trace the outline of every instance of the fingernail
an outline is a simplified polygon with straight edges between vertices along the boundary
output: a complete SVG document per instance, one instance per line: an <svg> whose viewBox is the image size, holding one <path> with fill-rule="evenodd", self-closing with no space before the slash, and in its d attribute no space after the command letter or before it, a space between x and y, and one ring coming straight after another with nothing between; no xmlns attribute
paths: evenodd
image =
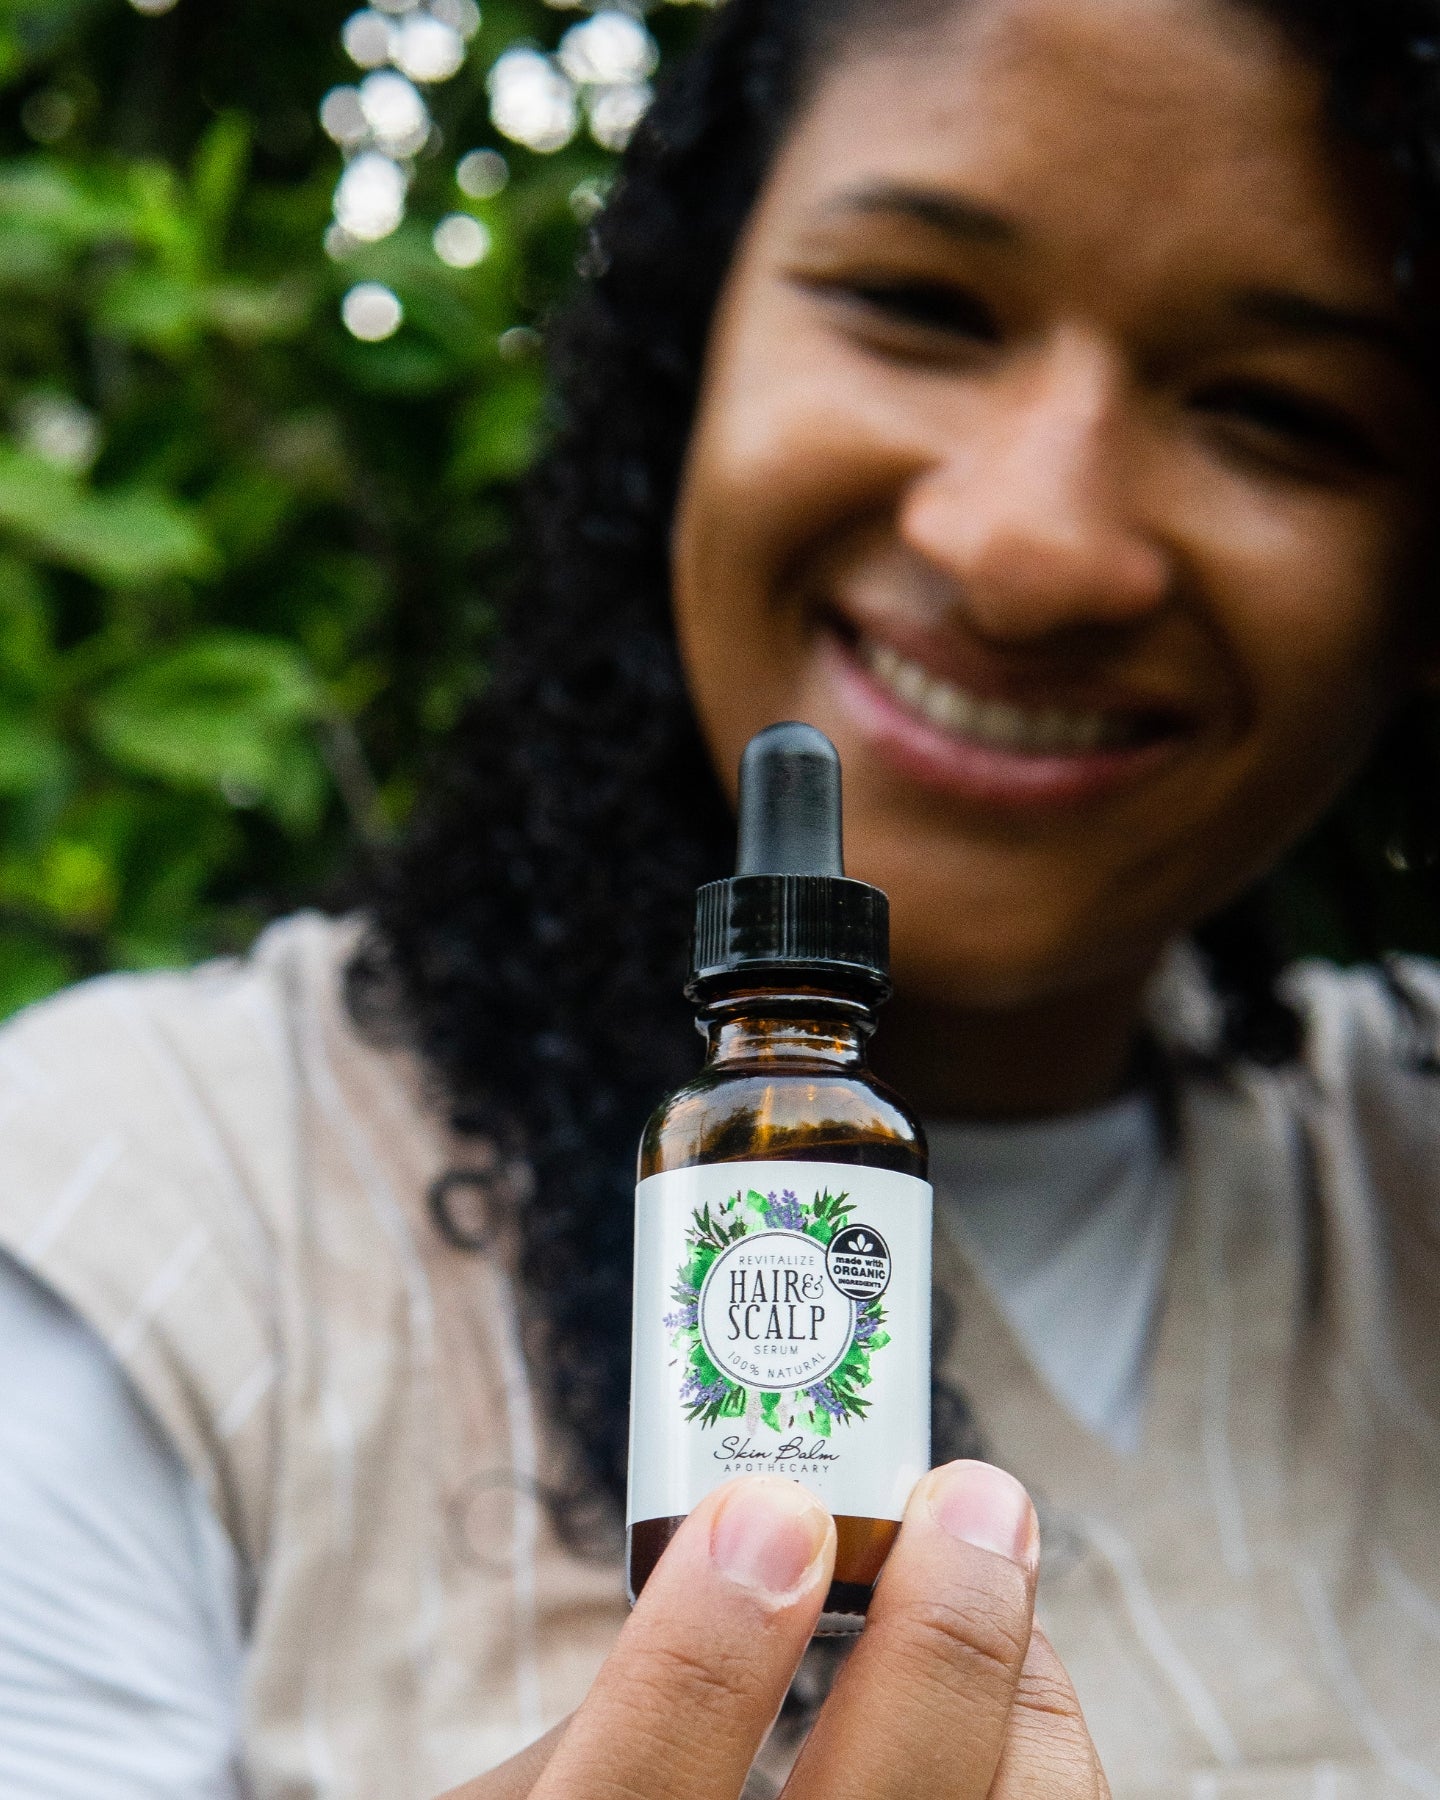
<svg viewBox="0 0 1440 1800"><path fill-rule="evenodd" d="M804 1488L784 1478L762 1476L737 1480L728 1490L711 1526L711 1554L716 1564L731 1581L776 1597L786 1596L804 1584L818 1562L830 1537L831 1525L828 1513Z"/></svg>
<svg viewBox="0 0 1440 1800"><path fill-rule="evenodd" d="M931 1473L928 1498L931 1514L947 1533L969 1544L1006 1557L1030 1570L1037 1566L1039 1549L1038 1528L1033 1508L1024 1487L1010 1475L990 1465L976 1461L956 1462Z"/></svg>

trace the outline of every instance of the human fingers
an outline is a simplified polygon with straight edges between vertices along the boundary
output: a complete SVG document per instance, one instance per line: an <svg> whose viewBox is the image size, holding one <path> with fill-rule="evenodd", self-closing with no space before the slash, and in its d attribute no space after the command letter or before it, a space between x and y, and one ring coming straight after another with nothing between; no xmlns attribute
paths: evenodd
<svg viewBox="0 0 1440 1800"><path fill-rule="evenodd" d="M582 1706L573 1717L531 1795L536 1800L736 1800L810 1637L831 1578L835 1548L834 1521L800 1485L771 1475L732 1480L697 1506L661 1559Z"/></svg>
<svg viewBox="0 0 1440 1800"><path fill-rule="evenodd" d="M1110 1791L1067 1671L1041 1629L1035 1626L1011 1709L1004 1746L988 1800L1110 1800Z"/></svg>
<svg viewBox="0 0 1440 1800"><path fill-rule="evenodd" d="M933 1472L917 1486L872 1602L865 1631L826 1704L784 1792L787 1800L986 1800L996 1775L1031 1635L1034 1587L1038 1561L1038 1526L1027 1494L1015 1479L983 1463L961 1462Z"/></svg>

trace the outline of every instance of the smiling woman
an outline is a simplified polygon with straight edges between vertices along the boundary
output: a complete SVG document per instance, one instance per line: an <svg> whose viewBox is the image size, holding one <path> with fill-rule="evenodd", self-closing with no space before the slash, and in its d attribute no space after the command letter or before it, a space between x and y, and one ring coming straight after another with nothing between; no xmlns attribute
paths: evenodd
<svg viewBox="0 0 1440 1800"><path fill-rule="evenodd" d="M759 1765L793 1800L1242 1795L1278 1800L1440 1793L1433 1669L1437 1618L1440 968L1274 968L1236 911L1435 679L1433 296L1426 269L1440 202L1429 128L1440 102L1430 1L1017 0L729 1L638 132L586 258L586 289L553 336L558 428L530 489L530 538L490 685L364 922L288 921L241 967L80 991L21 1021L5 1045L17 1098L0 1150L0 1242L98 1331L219 1513L242 1565L226 1589L183 1553L189 1605L245 1638L242 1771L256 1789L389 1800L479 1772L473 1800L614 1791L649 1800L737 1800L830 1586L837 1544L830 1518L795 1485L737 1478L681 1524L623 1631L615 1521L623 1481L634 1150L645 1116L695 1063L680 990L694 887L729 868L739 747L777 719L821 726L844 756L848 870L890 893L896 985L880 1066L925 1114L939 1203L935 1439L948 1457L984 1449L1042 1497L1040 1522L1013 1477L961 1460L918 1485L857 1648L832 1692L808 1664L787 1717L814 1725L792 1774L784 1731ZM142 1585L114 1571L68 1588L38 1501L26 1574L68 1604ZM57 1712L114 1672L45 1661ZM33 1446L9 1464L43 1496L51 1467Z"/></svg>
<svg viewBox="0 0 1440 1800"><path fill-rule="evenodd" d="M676 611L702 721L725 770L756 718L794 714L826 728L847 763L851 857L862 876L909 898L897 912L897 954L919 988L959 1006L1074 1005L1093 1016L1095 986L1143 982L1164 944L1264 870L1352 776L1396 699L1423 676L1416 611L1400 602L1426 555L1437 421L1393 282L1394 220L1375 200L1380 170L1328 132L1322 75L1262 16L1182 5L958 8L924 37L841 61L782 150L723 293L678 516ZM1094 1042L1081 1101L1107 1092L1129 1052L1119 1008L1113 1042Z"/></svg>

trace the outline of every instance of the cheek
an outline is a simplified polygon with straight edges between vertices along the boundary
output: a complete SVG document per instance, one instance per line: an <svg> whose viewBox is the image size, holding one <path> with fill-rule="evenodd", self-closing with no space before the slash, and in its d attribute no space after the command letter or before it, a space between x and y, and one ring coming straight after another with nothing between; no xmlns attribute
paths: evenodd
<svg viewBox="0 0 1440 1800"><path fill-rule="evenodd" d="M792 692L804 650L796 611L774 605L774 577L779 531L773 489L756 471L769 465L769 453L751 457L718 440L713 428L700 430L693 443L672 545L672 590L677 639L692 701L717 772L734 799L734 773L744 744L755 731L795 712L786 697Z"/></svg>
<svg viewBox="0 0 1440 1800"><path fill-rule="evenodd" d="M853 394L846 394L840 366L797 322L790 307L750 305L744 336L719 330L687 460L672 543L673 602L681 652L698 715L723 778L727 781L746 738L768 723L802 713L811 621L802 570L815 569L817 547L869 515L882 516L893 506L907 467L897 431L857 417Z"/></svg>
<svg viewBox="0 0 1440 1800"><path fill-rule="evenodd" d="M1247 770L1238 786L1265 789L1282 811L1287 801L1295 820L1278 822L1287 842L1357 769L1379 725L1404 687L1409 608L1398 598L1412 586L1410 534L1394 509L1357 503L1316 505L1311 513L1261 527L1238 508L1230 510L1227 553L1217 561L1211 601L1217 632L1228 650L1246 710L1237 746Z"/></svg>
<svg viewBox="0 0 1440 1800"><path fill-rule="evenodd" d="M908 461L898 423L879 405L867 410L854 392L843 391L843 366L794 334L786 338L794 354L778 362L763 345L738 344L720 363L704 396L689 454L677 520L676 551L677 588L683 606L689 589L721 568L734 569L752 582L775 588L803 550L893 497Z"/></svg>

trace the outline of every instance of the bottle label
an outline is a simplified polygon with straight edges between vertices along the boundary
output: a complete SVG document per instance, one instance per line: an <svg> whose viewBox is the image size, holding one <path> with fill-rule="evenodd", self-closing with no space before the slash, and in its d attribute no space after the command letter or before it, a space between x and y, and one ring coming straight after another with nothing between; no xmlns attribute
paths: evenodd
<svg viewBox="0 0 1440 1800"><path fill-rule="evenodd" d="M799 1479L837 1515L899 1520L911 1489L929 1466L931 1188L924 1180L888 1171L827 1162L714 1163L653 1176L638 1185L628 1522L684 1515L726 1478L765 1471Z"/></svg>

